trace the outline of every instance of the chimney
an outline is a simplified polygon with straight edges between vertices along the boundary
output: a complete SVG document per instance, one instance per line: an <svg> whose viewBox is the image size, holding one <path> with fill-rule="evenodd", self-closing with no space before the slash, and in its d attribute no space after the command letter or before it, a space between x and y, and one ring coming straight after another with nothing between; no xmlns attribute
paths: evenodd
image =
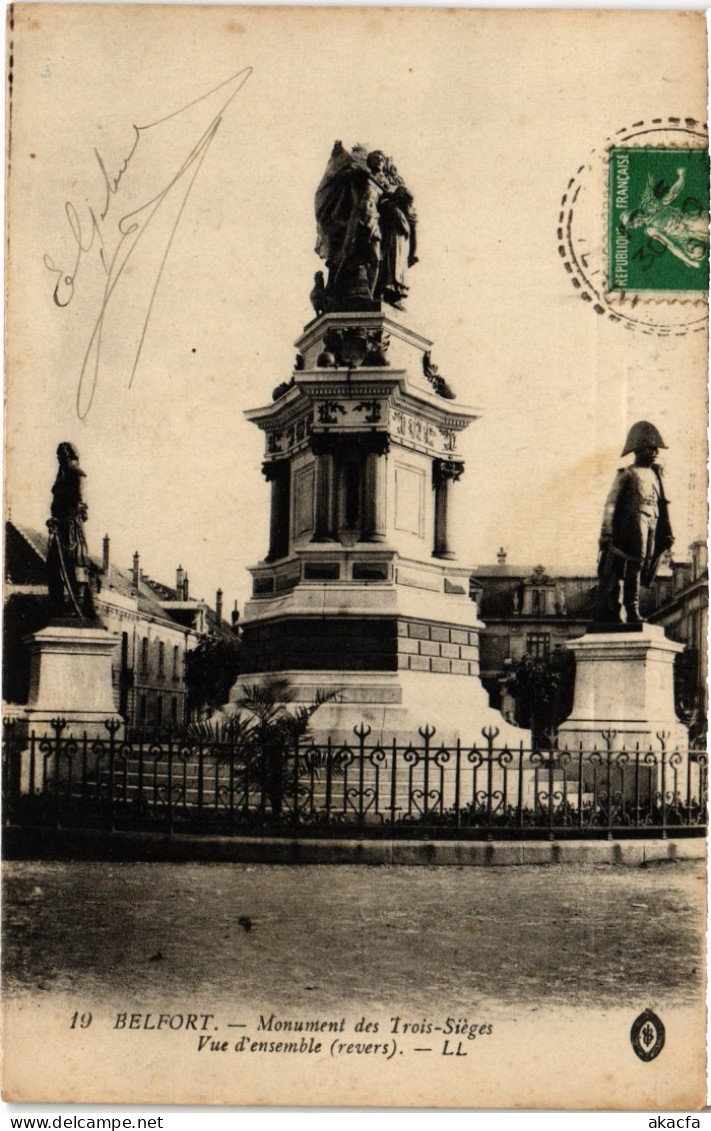
<svg viewBox="0 0 711 1131"><path fill-rule="evenodd" d="M134 588L138 589L140 578L139 557L139 553L135 552L133 556L133 577L132 579Z"/></svg>
<svg viewBox="0 0 711 1131"><path fill-rule="evenodd" d="M189 579L186 571L184 574L182 585L183 596L183 600L186 601L189 599Z"/></svg>
<svg viewBox="0 0 711 1131"><path fill-rule="evenodd" d="M182 593L184 577L184 571L182 565L178 565L176 572L176 590L179 598L181 597Z"/></svg>
<svg viewBox="0 0 711 1131"><path fill-rule="evenodd" d="M107 533L103 539L103 559L102 566L104 574L108 573L110 561L110 539Z"/></svg>
<svg viewBox="0 0 711 1131"><path fill-rule="evenodd" d="M215 607L216 619L219 627L222 623L223 599L223 592L221 588L218 588L216 592Z"/></svg>
<svg viewBox="0 0 711 1131"><path fill-rule="evenodd" d="M238 606L238 602L239 601L235 600L233 609L231 614L232 628L236 628L240 615Z"/></svg>
<svg viewBox="0 0 711 1131"><path fill-rule="evenodd" d="M507 552L502 546L497 553L497 561L498 565L502 566L506 564Z"/></svg>

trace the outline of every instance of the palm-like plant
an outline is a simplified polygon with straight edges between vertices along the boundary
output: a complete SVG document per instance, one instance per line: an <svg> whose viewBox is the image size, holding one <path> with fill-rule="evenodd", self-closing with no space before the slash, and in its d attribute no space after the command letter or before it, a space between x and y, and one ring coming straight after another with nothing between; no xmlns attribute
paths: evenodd
<svg viewBox="0 0 711 1131"><path fill-rule="evenodd" d="M311 718L322 704L337 697L340 689L318 690L310 705L294 704L296 690L286 677L268 675L259 683L243 686L239 697L225 709L216 712L208 719L190 722L182 731L183 741L190 746L211 747L218 760L231 762L235 783L261 793L263 801L268 800L273 815L281 814L289 780L290 760L292 756L299 760L298 769L312 771L317 776L325 764L322 752L315 747L307 752L299 751L298 741L307 731ZM336 773L339 767L334 764L332 768Z"/></svg>
<svg viewBox="0 0 711 1131"><path fill-rule="evenodd" d="M334 700L339 690L318 690L311 704L291 706L295 698L294 688L288 679L278 676L268 676L258 684L244 686L235 704L239 712L231 717L241 754L244 758L245 772L250 783L259 787L269 802L273 814L280 815L287 786L289 756L293 753L298 757L298 740L307 732L311 718L323 703Z"/></svg>

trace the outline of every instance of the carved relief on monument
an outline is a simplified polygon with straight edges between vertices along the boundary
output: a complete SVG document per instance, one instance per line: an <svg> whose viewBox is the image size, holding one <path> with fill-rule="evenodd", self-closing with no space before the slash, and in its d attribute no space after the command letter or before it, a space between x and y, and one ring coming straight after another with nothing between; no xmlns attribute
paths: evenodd
<svg viewBox="0 0 711 1131"><path fill-rule="evenodd" d="M431 358L431 351L427 350L423 356L423 371L424 375L433 388L435 394L445 399L454 399L454 394L450 387L442 375L439 374L438 366L432 363Z"/></svg>
<svg viewBox="0 0 711 1131"><path fill-rule="evenodd" d="M401 437L427 448L435 448L438 444L438 432L442 431L428 422L409 413L397 409L392 411L392 419L395 438Z"/></svg>
<svg viewBox="0 0 711 1131"><path fill-rule="evenodd" d="M442 446L445 451L455 452L456 448L457 438L456 432L452 429L449 429L440 427L437 429L442 437Z"/></svg>
<svg viewBox="0 0 711 1131"><path fill-rule="evenodd" d="M299 420L293 421L284 428L272 428L266 431L265 444L266 456L283 455L297 449L307 441L310 434L311 421L307 416L303 416Z"/></svg>
<svg viewBox="0 0 711 1131"><path fill-rule="evenodd" d="M315 405L315 422L319 424L329 425L339 423L339 414L344 417L347 411L343 404L335 401L323 401Z"/></svg>
<svg viewBox="0 0 711 1131"><path fill-rule="evenodd" d="M390 336L381 329L372 329L357 327L331 328L325 332L323 342L323 350L319 353L316 363L318 367L338 367L355 368L363 366L379 367L388 365L387 354L390 343Z"/></svg>
<svg viewBox="0 0 711 1131"><path fill-rule="evenodd" d="M364 425L375 425L383 422L387 403L385 399L369 398L365 400L338 401L332 400L316 402L314 409L314 424L317 428L321 426L337 426L338 430L362 429Z"/></svg>
<svg viewBox="0 0 711 1131"><path fill-rule="evenodd" d="M361 401L353 407L355 412L363 412L363 423L377 423L381 421L382 417L382 403L376 400Z"/></svg>

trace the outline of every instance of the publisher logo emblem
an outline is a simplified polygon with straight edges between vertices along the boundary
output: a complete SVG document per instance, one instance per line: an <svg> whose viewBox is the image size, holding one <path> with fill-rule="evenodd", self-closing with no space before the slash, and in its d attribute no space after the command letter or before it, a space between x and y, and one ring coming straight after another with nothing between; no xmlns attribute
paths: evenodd
<svg viewBox="0 0 711 1131"><path fill-rule="evenodd" d="M665 1029L661 1020L652 1010L648 1009L641 1013L634 1022L631 1028L630 1037L633 1050L642 1061L648 1062L656 1058L663 1049L665 1041Z"/></svg>

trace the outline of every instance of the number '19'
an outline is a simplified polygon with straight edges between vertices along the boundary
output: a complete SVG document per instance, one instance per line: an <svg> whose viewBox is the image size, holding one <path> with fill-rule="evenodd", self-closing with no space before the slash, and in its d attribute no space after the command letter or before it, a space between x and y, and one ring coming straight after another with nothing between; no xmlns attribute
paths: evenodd
<svg viewBox="0 0 711 1131"><path fill-rule="evenodd" d="M85 1029L89 1027L92 1021L92 1012L82 1012L84 1013L75 1012L72 1017L70 1024L70 1029L80 1028Z"/></svg>

